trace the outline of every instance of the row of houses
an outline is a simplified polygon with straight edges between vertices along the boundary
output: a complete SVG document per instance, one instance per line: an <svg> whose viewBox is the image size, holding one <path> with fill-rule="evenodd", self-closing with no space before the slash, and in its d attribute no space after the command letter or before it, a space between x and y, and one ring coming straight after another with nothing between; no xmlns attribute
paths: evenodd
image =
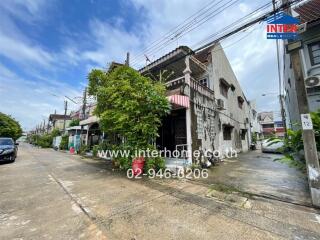
<svg viewBox="0 0 320 240"><path fill-rule="evenodd" d="M241 152L248 151L252 142L260 138L262 133L255 102L247 100L224 52L220 44L216 43L215 45L196 52L186 46L181 46L138 70L144 76L158 76L164 71L171 73L164 83L167 89L166 95L171 105L171 112L162 121L162 125L159 130L159 136L155 142L158 149L177 150L217 150L223 153L230 150ZM107 138L99 127L99 119L93 113L95 105L94 103L85 108L87 112L83 113L83 107L69 116L53 114L49 117L51 128L60 128L65 125L70 137L71 141L75 147L81 144L91 146L95 145ZM72 119L80 119L79 126L67 127ZM111 71L116 67L123 64L112 63L107 71ZM191 156L189 156L188 163L192 162Z"/></svg>

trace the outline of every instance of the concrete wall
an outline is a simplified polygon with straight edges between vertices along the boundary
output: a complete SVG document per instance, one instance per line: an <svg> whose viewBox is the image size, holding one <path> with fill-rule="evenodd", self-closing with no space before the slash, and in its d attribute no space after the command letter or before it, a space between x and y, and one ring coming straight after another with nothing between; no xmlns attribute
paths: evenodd
<svg viewBox="0 0 320 240"><path fill-rule="evenodd" d="M56 120L53 127L60 130L64 130L63 129L64 120ZM65 126L66 128L70 126L69 125L71 121L72 120L66 120L66 126Z"/></svg>
<svg viewBox="0 0 320 240"><path fill-rule="evenodd" d="M215 143L215 148L223 152L225 149L230 148L237 149L237 151L247 151L249 147L249 140L248 135L250 131L249 126L249 113L250 111L248 103L244 95L240 85L222 48L219 43L212 48L211 53L211 57L212 59L208 66L213 71L210 71L209 78L210 85L214 91L216 99L223 99L225 107L225 110L218 110L218 130L217 135ZM220 92L220 79L224 79L227 83L231 84L236 88L233 90L229 87L227 98L223 96ZM234 126L232 133L232 140L224 140L223 137L222 125L226 124ZM241 140L240 135L240 130L245 128L247 132L245 140ZM238 105L238 96L241 96L244 100L242 110Z"/></svg>

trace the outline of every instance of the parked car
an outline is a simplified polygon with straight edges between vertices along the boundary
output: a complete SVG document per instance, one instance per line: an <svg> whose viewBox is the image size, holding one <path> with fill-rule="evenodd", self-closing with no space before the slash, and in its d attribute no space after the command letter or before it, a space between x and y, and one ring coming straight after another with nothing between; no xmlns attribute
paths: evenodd
<svg viewBox="0 0 320 240"><path fill-rule="evenodd" d="M274 140L266 139L262 141L262 145L261 148L262 152L267 153L282 153L282 149L284 145L284 144L283 140L278 139Z"/></svg>
<svg viewBox="0 0 320 240"><path fill-rule="evenodd" d="M17 147L18 143L15 143L13 139L11 138L0 138L0 160L1 162L6 161L14 162L17 156L18 147L17 149Z"/></svg>

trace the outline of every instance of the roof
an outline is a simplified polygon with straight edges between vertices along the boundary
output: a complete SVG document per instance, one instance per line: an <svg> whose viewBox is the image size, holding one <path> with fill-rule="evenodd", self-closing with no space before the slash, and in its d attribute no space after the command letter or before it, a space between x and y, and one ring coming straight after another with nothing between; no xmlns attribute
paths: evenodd
<svg viewBox="0 0 320 240"><path fill-rule="evenodd" d="M185 56L193 53L192 49L186 46L179 46L179 47L166 54L152 62L146 66L140 69L139 70L140 73L145 71L166 60L169 58L170 58L181 53Z"/></svg>
<svg viewBox="0 0 320 240"><path fill-rule="evenodd" d="M211 51L213 47L214 46L209 46L211 47L208 47L196 53L195 56L199 61L205 64L208 63L209 57L211 55Z"/></svg>
<svg viewBox="0 0 320 240"><path fill-rule="evenodd" d="M301 21L301 23L308 23L313 22L319 19L320 19L320 0L310 0L302 4L295 8L294 7L294 11L298 13Z"/></svg>
<svg viewBox="0 0 320 240"><path fill-rule="evenodd" d="M260 112L258 115L260 119L260 121L264 121L267 117L271 120L269 121L273 121L273 112Z"/></svg>
<svg viewBox="0 0 320 240"><path fill-rule="evenodd" d="M71 120L71 117L68 115L64 116L66 115L60 114L50 114L49 116L49 120L51 121L58 120L62 120L66 119L67 120Z"/></svg>
<svg viewBox="0 0 320 240"><path fill-rule="evenodd" d="M267 23L270 24L299 24L300 22L300 20L296 18L286 14L283 12L279 12L278 14L272 15L267 18Z"/></svg>

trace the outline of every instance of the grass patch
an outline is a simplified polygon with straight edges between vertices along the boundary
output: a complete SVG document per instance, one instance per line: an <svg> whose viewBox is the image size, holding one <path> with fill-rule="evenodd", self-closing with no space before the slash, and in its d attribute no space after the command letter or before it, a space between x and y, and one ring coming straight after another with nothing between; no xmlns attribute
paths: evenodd
<svg viewBox="0 0 320 240"><path fill-rule="evenodd" d="M287 165L292 168L294 168L303 172L306 172L306 165L302 162L298 160L295 160L293 157L289 156L284 156L286 157L274 159L274 161L278 161L279 162Z"/></svg>

